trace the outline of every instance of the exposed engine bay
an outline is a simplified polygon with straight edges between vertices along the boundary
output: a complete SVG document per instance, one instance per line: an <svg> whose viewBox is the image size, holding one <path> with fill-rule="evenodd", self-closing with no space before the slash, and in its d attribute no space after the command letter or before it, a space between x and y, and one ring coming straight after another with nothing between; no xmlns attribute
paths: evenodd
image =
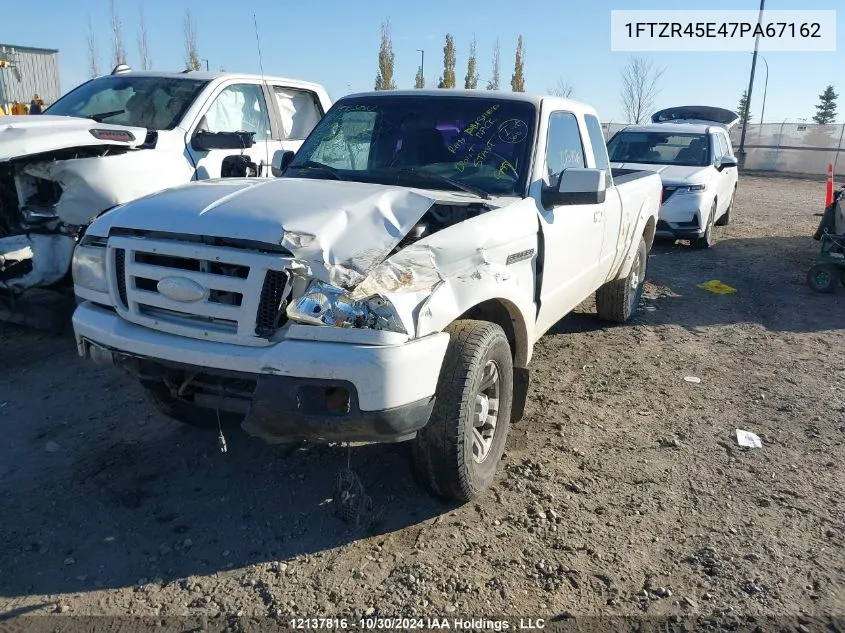
<svg viewBox="0 0 845 633"><path fill-rule="evenodd" d="M70 260L77 235L80 227L67 225L59 216L57 209L64 193L62 185L46 177L51 167L61 162L123 154L129 151L128 147L93 146L58 150L11 161L0 163L0 290L16 294L35 287L43 288L70 281ZM92 219L100 209L91 208Z"/></svg>
<svg viewBox="0 0 845 633"><path fill-rule="evenodd" d="M431 207L405 237L399 243L390 255L397 253L410 245L439 231L462 222L468 219L476 217L491 209L487 204L479 203L473 203L466 205L445 204L438 202Z"/></svg>

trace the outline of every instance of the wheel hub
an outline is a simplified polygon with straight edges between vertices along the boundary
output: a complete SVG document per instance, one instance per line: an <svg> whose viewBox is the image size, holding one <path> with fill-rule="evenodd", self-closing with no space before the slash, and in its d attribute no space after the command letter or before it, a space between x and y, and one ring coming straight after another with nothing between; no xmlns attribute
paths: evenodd
<svg viewBox="0 0 845 633"><path fill-rule="evenodd" d="M495 361L489 360L484 367L474 404L472 424L472 458L477 463L482 463L487 457L491 449L498 421L498 410L500 394L500 379L498 367Z"/></svg>

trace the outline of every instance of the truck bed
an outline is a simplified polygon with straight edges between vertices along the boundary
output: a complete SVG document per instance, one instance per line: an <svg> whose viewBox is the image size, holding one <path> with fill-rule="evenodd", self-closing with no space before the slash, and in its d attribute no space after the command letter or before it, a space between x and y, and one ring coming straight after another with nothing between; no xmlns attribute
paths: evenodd
<svg viewBox="0 0 845 633"><path fill-rule="evenodd" d="M613 179L614 185L618 185L652 175L656 174L656 171L646 170L638 170L618 168L613 168L611 171Z"/></svg>

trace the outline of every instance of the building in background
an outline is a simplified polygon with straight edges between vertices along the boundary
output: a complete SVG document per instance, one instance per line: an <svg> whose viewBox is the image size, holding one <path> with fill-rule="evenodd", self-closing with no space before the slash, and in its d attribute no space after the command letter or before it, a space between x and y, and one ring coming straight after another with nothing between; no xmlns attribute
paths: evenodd
<svg viewBox="0 0 845 633"><path fill-rule="evenodd" d="M14 45L0 43L0 105L6 105L8 113L11 104L15 102L29 104L36 92L46 105L50 105L62 95L60 84L58 50Z"/></svg>

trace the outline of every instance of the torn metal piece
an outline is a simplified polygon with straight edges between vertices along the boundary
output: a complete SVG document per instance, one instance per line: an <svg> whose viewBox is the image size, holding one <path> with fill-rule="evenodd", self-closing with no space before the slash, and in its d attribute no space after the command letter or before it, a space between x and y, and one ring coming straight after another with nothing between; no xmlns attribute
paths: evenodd
<svg viewBox="0 0 845 633"><path fill-rule="evenodd" d="M85 225L102 212L119 205L190 180L192 171L184 160L151 152L140 151L121 154L33 163L26 166L22 170L24 174L58 183L62 189L62 194L55 206L56 214L65 222L72 225Z"/></svg>
<svg viewBox="0 0 845 633"><path fill-rule="evenodd" d="M0 238L0 287L12 290L24 290L34 287L49 286L61 280L69 272L75 241L72 237L61 234L33 234L27 235L16 235Z"/></svg>

